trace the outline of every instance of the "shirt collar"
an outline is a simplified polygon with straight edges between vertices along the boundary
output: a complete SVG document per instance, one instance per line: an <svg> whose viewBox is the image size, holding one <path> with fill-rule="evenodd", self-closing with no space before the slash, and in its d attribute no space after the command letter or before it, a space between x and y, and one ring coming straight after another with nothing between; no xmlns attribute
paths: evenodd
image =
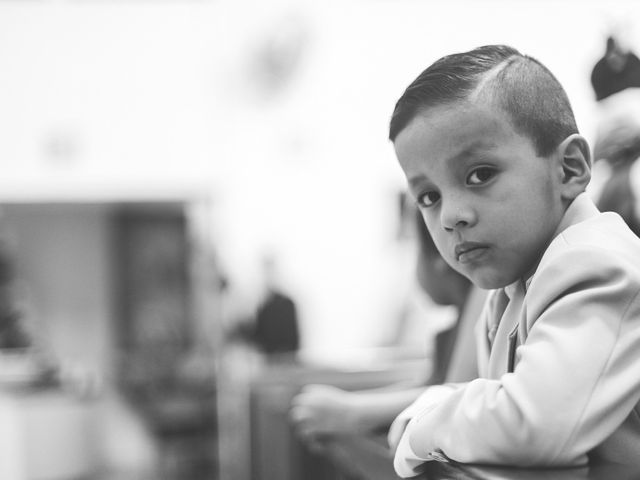
<svg viewBox="0 0 640 480"><path fill-rule="evenodd" d="M579 194L568 207L555 232L553 238L557 236L570 226L574 225L597 215L600 213L599 211L587 193L585 192Z"/></svg>
<svg viewBox="0 0 640 480"><path fill-rule="evenodd" d="M595 216L600 213L588 194L584 192L578 195L567 208L552 238L555 239L561 233L569 227ZM504 287L505 294L511 299L518 288L523 289L526 293L533 277L533 274L526 279L519 279L511 284Z"/></svg>

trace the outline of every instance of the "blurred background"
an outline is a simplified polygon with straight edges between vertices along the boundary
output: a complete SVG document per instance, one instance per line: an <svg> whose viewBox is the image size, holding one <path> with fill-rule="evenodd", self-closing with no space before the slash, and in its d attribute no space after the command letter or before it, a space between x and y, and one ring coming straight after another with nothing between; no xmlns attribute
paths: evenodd
<svg viewBox="0 0 640 480"><path fill-rule="evenodd" d="M6 262L7 316L20 334L9 335L0 360L0 478L10 480L197 478L228 479L262 478L249 459L258 437L251 427L251 383L275 362L283 376L300 374L301 365L316 372L359 371L361 381L414 377L427 368L433 333L451 321L451 310L424 300L418 307L413 296L416 247L404 196L404 181L387 138L388 121L396 99L415 76L441 55L491 43L508 43L545 63L568 90L582 133L594 146L599 134L604 102L597 102L590 76L611 35L624 47L640 51L639 3L615 0L426 1L360 0L315 2L302 0L1 0L0 5L0 201L0 237ZM285 342L268 340L254 321L271 311L290 319ZM594 191L602 187L611 168L594 173Z"/></svg>

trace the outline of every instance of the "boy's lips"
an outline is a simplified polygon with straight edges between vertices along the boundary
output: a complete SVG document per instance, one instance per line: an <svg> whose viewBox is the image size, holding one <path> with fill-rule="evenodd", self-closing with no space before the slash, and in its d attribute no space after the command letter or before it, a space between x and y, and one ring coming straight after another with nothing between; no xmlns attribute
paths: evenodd
<svg viewBox="0 0 640 480"><path fill-rule="evenodd" d="M463 242L456 245L454 250L454 254L457 261L461 263L468 263L480 259L487 251L489 247L485 244L474 242Z"/></svg>

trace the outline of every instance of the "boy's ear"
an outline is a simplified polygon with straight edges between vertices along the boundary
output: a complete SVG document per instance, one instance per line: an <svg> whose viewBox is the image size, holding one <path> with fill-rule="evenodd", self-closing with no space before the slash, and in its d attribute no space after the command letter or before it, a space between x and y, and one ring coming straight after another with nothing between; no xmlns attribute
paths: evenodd
<svg viewBox="0 0 640 480"><path fill-rule="evenodd" d="M565 139L558 147L558 151L561 170L561 190L563 199L571 201L581 193L584 192L591 178L591 159L590 150L587 141L580 134L572 134Z"/></svg>

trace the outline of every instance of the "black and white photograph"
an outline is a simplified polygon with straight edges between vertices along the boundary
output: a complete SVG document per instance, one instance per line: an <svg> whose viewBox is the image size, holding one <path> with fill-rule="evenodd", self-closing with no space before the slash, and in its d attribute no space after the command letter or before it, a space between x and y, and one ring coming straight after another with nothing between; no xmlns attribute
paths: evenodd
<svg viewBox="0 0 640 480"><path fill-rule="evenodd" d="M640 480L640 161L640 1L625 0L0 0L0 163L6 167L0 177L0 480Z"/></svg>

